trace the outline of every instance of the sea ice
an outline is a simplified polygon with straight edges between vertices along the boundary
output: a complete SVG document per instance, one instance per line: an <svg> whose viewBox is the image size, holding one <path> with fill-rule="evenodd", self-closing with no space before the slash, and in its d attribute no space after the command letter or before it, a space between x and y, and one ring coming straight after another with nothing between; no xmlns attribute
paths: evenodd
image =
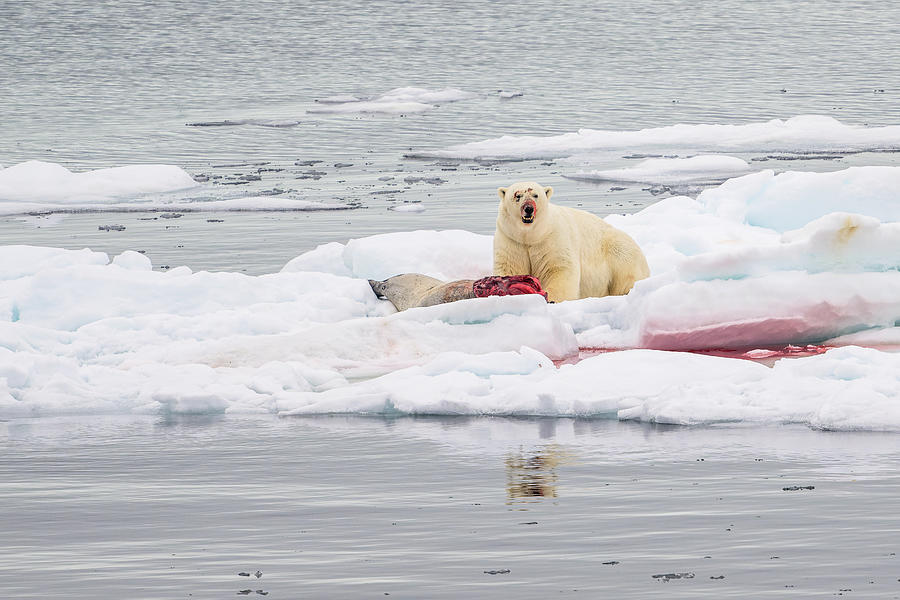
<svg viewBox="0 0 900 600"><path fill-rule="evenodd" d="M399 212L415 213L424 212L426 209L424 205L420 203L403 203L399 204L396 204L389 207L388 210Z"/></svg>
<svg viewBox="0 0 900 600"><path fill-rule="evenodd" d="M368 97L359 97L347 94L334 96L316 100L321 105L310 109L308 113L389 113L393 114L421 112L435 108L438 104L465 100L474 98L478 95L453 88L446 88L439 90L432 90L415 87L404 87L394 89L379 95Z"/></svg>
<svg viewBox="0 0 900 600"><path fill-rule="evenodd" d="M280 195L252 196L222 199L196 199L189 194L201 186L188 173L178 167L170 165L134 165L74 173L59 164L36 161L29 161L0 170L0 215L16 215L32 213L92 211L121 211L176 210L185 212L204 211L304 211L341 210L355 208L347 204L316 202Z"/></svg>
<svg viewBox="0 0 900 600"><path fill-rule="evenodd" d="M635 166L626 168L575 172L565 176L574 180L633 182L662 185L681 184L692 182L721 182L730 177L746 173L752 169L746 161L736 157L720 155L702 155L688 158L654 158L648 159Z"/></svg>
<svg viewBox="0 0 900 600"><path fill-rule="evenodd" d="M132 197L145 194L169 192L194 187L198 185L188 173L178 167L170 165L133 165L75 173L58 164L38 161L28 161L0 170L0 212L10 215L10 207L18 213L17 203L50 204L102 204L126 197Z"/></svg>
<svg viewBox="0 0 900 600"><path fill-rule="evenodd" d="M793 152L797 153L826 152L853 152L900 149L900 126L862 127L846 125L831 117L815 115L803 115L784 120L777 119L766 122L737 125L707 124L682 124L631 131L583 129L575 132L552 136L518 136L508 135L497 138L457 145L441 150L414 152L413 156L437 158L509 160L528 159L552 159L608 151L645 151L649 149L668 152Z"/></svg>
<svg viewBox="0 0 900 600"><path fill-rule="evenodd" d="M897 199L897 191L900 187L900 168L887 166L866 166L849 168L829 173L787 172L776 175L771 169L729 180L719 187L703 191L698 199L710 212L731 219L780 231L800 228L817 218L833 212L851 212L874 217L882 221L900 221L900 203Z"/></svg>
<svg viewBox="0 0 900 600"><path fill-rule="evenodd" d="M399 232L325 244L290 261L280 272L254 277L236 273L194 272L185 265L165 272L153 271L148 257L129 251L113 258L98 252L24 246L0 246L0 418L62 414L213 412L546 415L605 417L685 424L730 422L799 423L829 429L900 430L900 352L900 291L900 219L890 194L900 168L856 168L828 174L763 172L733 179L697 198L669 197L633 215L608 217L608 221L632 235L645 250L652 273L627 295L548 304L538 295L482 298L400 312L376 298L366 281L414 271L445 280L479 278L492 272L492 237L459 230ZM825 344L839 346L810 357L777 360L771 368L755 362L712 356L708 351L733 347L749 358L788 345Z"/></svg>

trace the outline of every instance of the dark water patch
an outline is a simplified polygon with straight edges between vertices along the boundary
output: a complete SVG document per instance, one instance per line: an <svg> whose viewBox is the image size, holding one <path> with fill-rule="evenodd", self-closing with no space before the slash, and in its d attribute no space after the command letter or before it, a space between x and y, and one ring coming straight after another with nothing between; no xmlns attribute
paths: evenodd
<svg viewBox="0 0 900 600"><path fill-rule="evenodd" d="M246 124L247 120L223 120L221 121L207 121L188 123L184 125L191 127L223 127L238 126Z"/></svg>
<svg viewBox="0 0 900 600"><path fill-rule="evenodd" d="M786 161L809 160L839 160L844 158L844 154L829 154L807 153L799 153L795 154L782 154L768 155L764 157L758 157L750 159L753 161L763 161L770 160Z"/></svg>
<svg viewBox="0 0 900 600"><path fill-rule="evenodd" d="M246 125L273 128L290 128L298 125L302 122L294 120L279 120L257 119L239 119L235 120L205 121L186 123L186 126L193 127L211 128L222 127L234 127Z"/></svg>
<svg viewBox="0 0 900 600"><path fill-rule="evenodd" d="M404 178L404 182L411 185L417 183L426 183L434 185L440 185L448 182L447 180L439 177L419 176L410 176Z"/></svg>
<svg viewBox="0 0 900 600"><path fill-rule="evenodd" d="M661 581L666 582L673 580L686 579L691 579L695 578L695 573L691 572L672 572L674 573L657 574L650 576L653 578Z"/></svg>
<svg viewBox="0 0 900 600"><path fill-rule="evenodd" d="M251 167L259 167L266 166L272 163L269 161L262 161L260 162L246 162L228 163L211 165L212 168L228 168Z"/></svg>

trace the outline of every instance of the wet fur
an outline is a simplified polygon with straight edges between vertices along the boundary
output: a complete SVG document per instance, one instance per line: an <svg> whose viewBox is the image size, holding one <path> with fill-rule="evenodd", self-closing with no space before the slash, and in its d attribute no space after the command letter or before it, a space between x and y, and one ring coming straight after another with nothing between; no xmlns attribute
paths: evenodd
<svg viewBox="0 0 900 600"><path fill-rule="evenodd" d="M502 276L524 274L536 276L548 294L548 300L554 301L627 294L636 281L649 276L649 268L642 251L632 238L591 213L549 203L554 189L532 182L521 182L497 190L500 197L494 243L494 274ZM523 208L526 203L534 203L534 221L527 222Z"/></svg>

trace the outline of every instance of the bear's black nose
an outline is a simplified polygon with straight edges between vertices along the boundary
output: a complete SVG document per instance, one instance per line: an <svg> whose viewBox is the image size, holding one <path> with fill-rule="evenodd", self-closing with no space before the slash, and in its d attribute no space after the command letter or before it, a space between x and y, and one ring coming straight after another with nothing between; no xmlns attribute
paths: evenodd
<svg viewBox="0 0 900 600"><path fill-rule="evenodd" d="M530 205L526 205L523 210L526 215L531 215L534 211L534 207Z"/></svg>

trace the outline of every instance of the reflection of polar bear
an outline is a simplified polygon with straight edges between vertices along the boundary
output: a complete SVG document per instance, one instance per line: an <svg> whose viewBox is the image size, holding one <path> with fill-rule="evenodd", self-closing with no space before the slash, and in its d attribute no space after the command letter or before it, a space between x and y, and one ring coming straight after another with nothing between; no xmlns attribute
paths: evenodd
<svg viewBox="0 0 900 600"><path fill-rule="evenodd" d="M627 294L636 281L649 276L649 268L641 250L632 238L591 213L548 203L553 190L533 182L521 182L497 190L501 199L494 239L494 275L533 275L539 279L551 302L590 297Z"/></svg>

